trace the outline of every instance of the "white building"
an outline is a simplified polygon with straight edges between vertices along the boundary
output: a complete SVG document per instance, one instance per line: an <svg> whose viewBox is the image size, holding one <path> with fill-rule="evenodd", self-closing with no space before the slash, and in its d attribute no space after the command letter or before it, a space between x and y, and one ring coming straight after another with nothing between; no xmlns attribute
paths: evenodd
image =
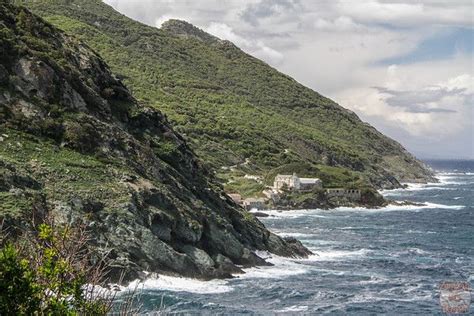
<svg viewBox="0 0 474 316"><path fill-rule="evenodd" d="M277 190L280 190L285 187L288 189L295 190L299 190L300 188L300 180L295 173L292 175L282 175L278 174L275 178L273 187Z"/></svg>
<svg viewBox="0 0 474 316"><path fill-rule="evenodd" d="M322 181L317 178L299 178L295 173L292 175L276 175L274 182L274 186L273 186L275 190L280 190L284 187L291 190L300 191L304 191L311 190L314 188L322 188Z"/></svg>
<svg viewBox="0 0 474 316"><path fill-rule="evenodd" d="M320 179L316 178L300 178L300 190L303 191L307 190L311 190L314 188L322 188L322 182Z"/></svg>

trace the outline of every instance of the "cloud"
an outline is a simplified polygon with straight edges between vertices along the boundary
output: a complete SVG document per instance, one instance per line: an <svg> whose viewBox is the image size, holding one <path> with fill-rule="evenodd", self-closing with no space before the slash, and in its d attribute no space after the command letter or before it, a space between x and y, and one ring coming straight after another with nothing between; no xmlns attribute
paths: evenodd
<svg viewBox="0 0 474 316"><path fill-rule="evenodd" d="M335 19L331 20L320 18L318 18L314 24L315 28L318 29L328 31L354 31L364 29L362 25L355 23L352 18L345 16L340 16Z"/></svg>
<svg viewBox="0 0 474 316"><path fill-rule="evenodd" d="M281 63L284 58L283 54L272 48L265 45L263 41L259 40L257 41L253 40L249 40L235 33L233 29L228 25L224 23L211 22L209 26L205 30L209 33L222 39L228 40L232 42L238 46L242 49L259 58L269 62L274 65Z"/></svg>
<svg viewBox="0 0 474 316"><path fill-rule="evenodd" d="M472 3L470 0L462 1L436 1L418 1L414 3L409 1L397 2L393 1L387 2L371 0L353 2L341 1L337 1L337 6L340 11L350 16L359 21L367 23L376 23L391 24L398 27L417 26L429 24L442 25L454 25L458 26L462 25L472 27Z"/></svg>
<svg viewBox="0 0 474 316"><path fill-rule="evenodd" d="M290 12L294 12L299 5L299 0L263 0L257 3L248 5L244 11L241 14L242 19L247 22L254 26L259 25L261 19L267 18L272 16L285 15Z"/></svg>
<svg viewBox="0 0 474 316"><path fill-rule="evenodd" d="M231 27L225 23L211 22L209 26L205 30L209 33L221 39L229 40L239 47L246 48L250 47L251 45L250 41L246 39L241 36L237 35Z"/></svg>
<svg viewBox="0 0 474 316"><path fill-rule="evenodd" d="M382 87L373 87L379 92L384 95L389 95L385 100L386 104L395 107L404 108L407 112L416 113L452 113L457 111L440 107L446 99L457 98L460 105L466 105L472 102L472 95L465 94L466 88L457 88L451 89L439 86L437 87L428 87L424 89L411 91L398 91L389 89Z"/></svg>

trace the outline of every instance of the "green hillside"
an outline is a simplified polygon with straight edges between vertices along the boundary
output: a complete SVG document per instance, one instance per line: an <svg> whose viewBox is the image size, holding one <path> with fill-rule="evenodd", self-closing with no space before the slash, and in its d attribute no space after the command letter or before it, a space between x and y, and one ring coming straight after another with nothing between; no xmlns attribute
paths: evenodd
<svg viewBox="0 0 474 316"><path fill-rule="evenodd" d="M0 120L0 211L1 243L47 218L53 218L56 224L84 225L91 236L89 245L111 260L111 276L117 281L123 271L127 280L143 276L142 271L178 274L206 279L228 277L233 273L242 272L240 267L267 264L255 254L255 250L263 250L286 256L306 256L309 252L296 240L286 241L270 232L252 215L231 201L215 178L196 156L183 137L173 129L162 113L136 100L122 82L118 80L101 57L76 38L72 38L27 10L5 3L0 3Z"/></svg>
<svg viewBox="0 0 474 316"><path fill-rule="evenodd" d="M352 183L369 183L377 187L397 187L401 181L431 179L431 173L398 143L386 137L359 119L357 115L244 52L230 42L218 39L183 21L173 20L166 22L160 30L129 19L98 0L66 0L44 1L20 1L53 24L84 41L104 58L140 100L164 112L177 130L182 133L199 156L216 170L224 181L246 173L267 176L277 170L291 169L284 166L299 166L300 174L328 179L327 186L341 186L339 174L348 173Z"/></svg>

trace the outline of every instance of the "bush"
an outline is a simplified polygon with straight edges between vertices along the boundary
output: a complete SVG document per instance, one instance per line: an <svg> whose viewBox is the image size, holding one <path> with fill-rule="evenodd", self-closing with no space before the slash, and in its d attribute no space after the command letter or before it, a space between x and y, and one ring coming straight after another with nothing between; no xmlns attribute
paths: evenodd
<svg viewBox="0 0 474 316"><path fill-rule="evenodd" d="M92 265L92 252L86 248L87 236L83 228L73 229L69 227L57 227L44 223L39 225L35 231L30 232L19 238L17 243L6 242L0 252L0 315L30 315L34 314L43 315L105 315L112 307L113 296L100 289L99 284L103 284L104 266L100 264Z"/></svg>

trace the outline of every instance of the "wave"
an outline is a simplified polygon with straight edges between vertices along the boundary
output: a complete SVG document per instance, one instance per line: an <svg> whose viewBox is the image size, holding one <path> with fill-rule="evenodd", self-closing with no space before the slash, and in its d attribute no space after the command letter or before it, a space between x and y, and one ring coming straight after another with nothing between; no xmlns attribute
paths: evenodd
<svg viewBox="0 0 474 316"><path fill-rule="evenodd" d="M278 279L300 274L307 273L312 267L300 263L301 260L280 257L264 251L258 251L257 254L273 265L271 266L261 266L243 269L245 273L234 275L234 279L221 280L219 279L206 281L190 278L161 275L147 279L144 281L137 280L133 281L127 286L118 286L122 293L126 293L130 291L139 290L153 290L179 292L186 292L200 294L216 294L230 292L235 290L231 283L237 279L241 280L258 278L273 279Z"/></svg>
<svg viewBox="0 0 474 316"><path fill-rule="evenodd" d="M460 210L466 207L463 205L447 205L428 202L425 202L420 205L390 205L380 208L373 209L358 207L341 207L334 209L338 211L361 212L378 212L401 211L417 211L425 209L443 209Z"/></svg>
<svg viewBox="0 0 474 316"><path fill-rule="evenodd" d="M439 176L473 176L474 174L473 172L437 172L436 175Z"/></svg>
<svg viewBox="0 0 474 316"><path fill-rule="evenodd" d="M214 280L206 281L190 278L168 276L166 275L158 275L158 277L146 279L145 281L136 280L131 282L128 286L119 288L126 291L137 289L138 290L158 290L178 292L186 292L204 294L213 294L229 292L233 290L233 287L228 284L229 280Z"/></svg>
<svg viewBox="0 0 474 316"><path fill-rule="evenodd" d="M392 204L384 207L378 208L350 207L339 207L330 211L318 209L290 210L283 211L279 210L266 210L265 213L271 215L273 219L295 219L303 216L310 217L322 217L326 218L331 216L324 216L317 214L321 212L332 212L336 211L345 212L379 212L402 211L417 211L431 209L461 210L467 206L463 205L449 205L426 202L419 203L422 205L394 205ZM284 236L301 237L310 237L305 234L297 235L300 233L279 233Z"/></svg>
<svg viewBox="0 0 474 316"><path fill-rule="evenodd" d="M421 255L419 256L425 255L425 256L431 253L427 251L419 248L413 247L411 248L407 248L407 249L391 253L390 252L390 257L396 257L405 256L410 255L408 256L417 255Z"/></svg>
<svg viewBox="0 0 474 316"><path fill-rule="evenodd" d="M430 190L455 190L455 188L449 187L455 185L463 185L470 184L474 183L474 182L470 181L474 173L468 173L437 173L436 177L440 182L416 183L401 183L407 187L398 189L388 190L380 190L379 193L386 195L397 195L401 194L405 192L413 191Z"/></svg>
<svg viewBox="0 0 474 316"><path fill-rule="evenodd" d="M311 270L311 266L302 264L304 261L308 261L308 259L293 259L277 256L273 254L269 253L265 251L258 251L257 254L268 262L273 264L273 266L261 266L244 269L245 274L235 275L236 278L241 279L251 279L255 278L276 279L287 277L295 275L304 274Z"/></svg>
<svg viewBox="0 0 474 316"><path fill-rule="evenodd" d="M329 216L319 215L321 214L316 214L315 211L319 212L324 210L316 209L300 209L298 210L265 210L264 213L269 214L271 218L292 219L304 216L323 218L327 218ZM250 211L251 213L256 211ZM265 217L261 219L265 220Z"/></svg>
<svg viewBox="0 0 474 316"><path fill-rule="evenodd" d="M274 233L278 235L281 237L288 237L303 238L311 238L315 236L314 234L302 233L292 233L280 232L276 232Z"/></svg>
<svg viewBox="0 0 474 316"><path fill-rule="evenodd" d="M277 313L291 313L300 312L304 312L308 310L308 306L304 305L291 305L293 306L286 307L282 309L274 311Z"/></svg>
<svg viewBox="0 0 474 316"><path fill-rule="evenodd" d="M413 192L420 191L431 191L435 190L439 191L443 190L452 191L457 189L455 188L443 186L446 184L406 184L409 185L405 188L403 188L388 190L378 190L380 191L378 192L384 196L398 196Z"/></svg>
<svg viewBox="0 0 474 316"><path fill-rule="evenodd" d="M372 251L368 249L362 248L362 249L350 251L344 250L313 250L317 254L309 256L307 259L301 259L302 261L306 260L307 261L339 261L349 259L355 259L368 256Z"/></svg>

